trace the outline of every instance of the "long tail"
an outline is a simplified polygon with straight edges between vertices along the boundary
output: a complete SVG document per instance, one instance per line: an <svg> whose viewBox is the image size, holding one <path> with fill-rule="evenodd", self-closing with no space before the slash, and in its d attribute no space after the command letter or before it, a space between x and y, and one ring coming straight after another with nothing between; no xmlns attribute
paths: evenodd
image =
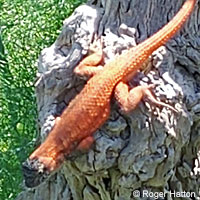
<svg viewBox="0 0 200 200"><path fill-rule="evenodd" d="M188 18L193 10L194 6L195 6L196 0L186 0L182 7L178 12L171 20L171 21L162 28L157 32L149 38L144 41L137 46L139 48L144 49L146 50L146 54L150 54L162 45L166 43L169 39L175 35L177 31L178 31Z"/></svg>

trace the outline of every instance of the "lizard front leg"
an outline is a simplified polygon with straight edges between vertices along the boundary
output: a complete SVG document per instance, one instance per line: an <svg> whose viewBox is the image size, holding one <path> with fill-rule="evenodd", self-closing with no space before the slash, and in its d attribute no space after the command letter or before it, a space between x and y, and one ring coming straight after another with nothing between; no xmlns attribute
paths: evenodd
<svg viewBox="0 0 200 200"><path fill-rule="evenodd" d="M171 106L165 103L156 100L151 91L151 89L155 87L155 85L153 84L145 86L138 86L134 88L129 91L129 86L125 83L121 81L117 85L114 92L116 100L118 101L121 107L124 112L128 112L134 109L140 102L144 96L147 96L150 101L155 104L161 106L166 107L176 112L177 112L177 110Z"/></svg>
<svg viewBox="0 0 200 200"><path fill-rule="evenodd" d="M81 76L88 76L90 77L94 75L103 69L100 65L99 67L98 64L102 61L103 57L102 43L99 38L99 40L94 39L96 40L95 41L91 46L89 51L93 53L89 53L89 55L82 60L79 64L74 70L75 73Z"/></svg>

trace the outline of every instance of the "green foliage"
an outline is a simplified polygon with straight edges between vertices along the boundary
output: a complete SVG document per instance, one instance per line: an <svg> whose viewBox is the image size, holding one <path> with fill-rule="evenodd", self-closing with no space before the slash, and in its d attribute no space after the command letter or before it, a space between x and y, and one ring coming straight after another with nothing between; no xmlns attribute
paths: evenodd
<svg viewBox="0 0 200 200"><path fill-rule="evenodd" d="M34 92L34 82L36 74L37 66L36 62L40 52L44 48L52 44L58 36L63 20L84 0L48 0L1 0L0 5L0 26L0 99L0 182L0 199L5 200L10 200L15 198L20 189L20 185L22 181L21 166L21 162L25 160L33 148L37 134L36 127L37 111Z"/></svg>
<svg viewBox="0 0 200 200"><path fill-rule="evenodd" d="M4 48L1 38L1 34L0 37L0 61L4 60L3 56L4 58Z"/></svg>

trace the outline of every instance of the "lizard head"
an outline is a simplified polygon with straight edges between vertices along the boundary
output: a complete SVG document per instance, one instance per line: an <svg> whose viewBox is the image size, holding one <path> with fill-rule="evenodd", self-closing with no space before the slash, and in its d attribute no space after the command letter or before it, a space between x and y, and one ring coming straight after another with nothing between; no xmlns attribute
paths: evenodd
<svg viewBox="0 0 200 200"><path fill-rule="evenodd" d="M35 187L39 185L47 179L55 172L58 170L61 165L64 158L62 154L56 155L55 158L53 157L48 156L44 155L38 155L38 151L41 153L39 150L36 150L30 156L22 165L22 170L24 177L25 181L25 185L30 188Z"/></svg>
<svg viewBox="0 0 200 200"><path fill-rule="evenodd" d="M22 170L24 177L25 181L25 185L30 188L36 187L48 178L50 174L49 170L45 167L43 163L42 163L37 159L27 159L22 165Z"/></svg>

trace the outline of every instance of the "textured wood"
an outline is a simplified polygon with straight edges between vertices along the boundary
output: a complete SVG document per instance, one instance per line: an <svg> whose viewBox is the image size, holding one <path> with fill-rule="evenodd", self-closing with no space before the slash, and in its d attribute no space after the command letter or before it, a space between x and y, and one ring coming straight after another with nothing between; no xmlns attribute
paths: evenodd
<svg viewBox="0 0 200 200"><path fill-rule="evenodd" d="M156 91L156 97L174 103L181 113L175 114L165 109L160 109L146 103L128 115L122 114L114 104L110 119L95 135L97 144L88 153L79 157L74 161L67 161L60 171L44 184L33 191L25 191L16 199L72 199L76 200L89 199L131 199L133 190L166 191L174 190L179 191L193 191L197 194L199 182L196 175L199 171L198 145L199 141L198 135L199 121L199 66L200 61L198 39L197 8L190 20L176 37L167 44L167 52L163 54L166 49L160 49L154 53L151 64L155 67L146 76L138 74L141 79L140 83L151 82L160 84ZM38 100L39 117L42 137L46 136L53 124L54 116L60 114L62 110L80 89L82 81L71 72L86 52L95 32L104 33L105 49L105 62L112 59L114 55L131 46L135 45L134 39L137 38L136 43L140 42L151 35L167 22L179 9L184 1L164 1L155 2L139 1L108 1L99 1L95 7L85 6L79 7L72 17L66 20L61 34L53 46L42 51L40 58L38 78L36 85Z"/></svg>

